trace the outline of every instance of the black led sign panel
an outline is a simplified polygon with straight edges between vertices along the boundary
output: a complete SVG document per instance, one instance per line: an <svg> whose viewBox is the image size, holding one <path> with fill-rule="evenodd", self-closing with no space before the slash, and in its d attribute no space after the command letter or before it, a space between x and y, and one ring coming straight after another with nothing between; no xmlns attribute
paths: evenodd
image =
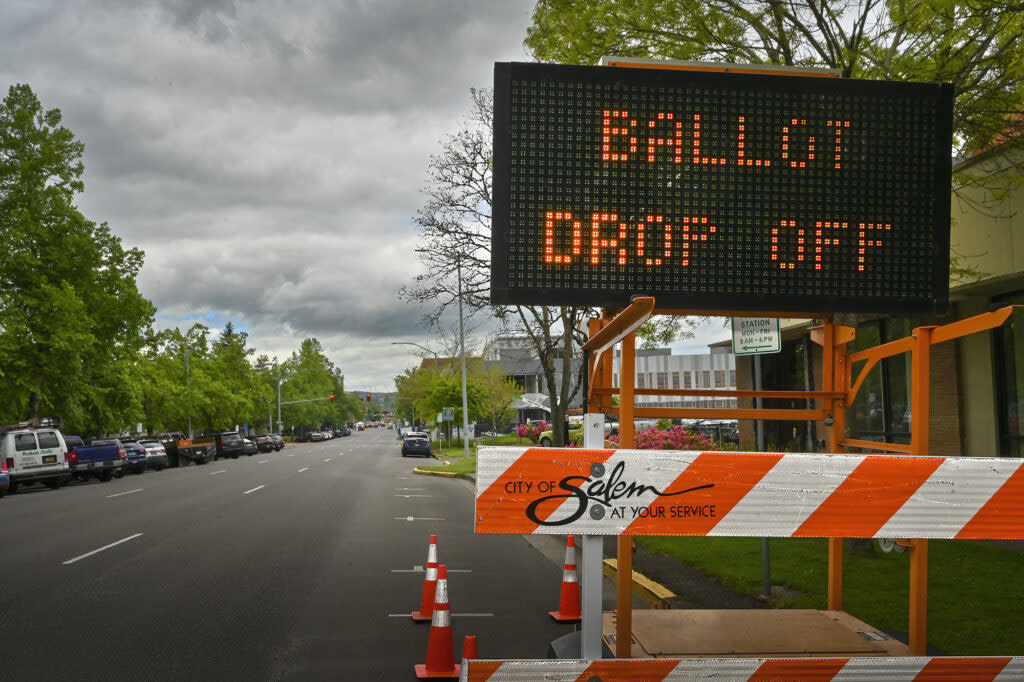
<svg viewBox="0 0 1024 682"><path fill-rule="evenodd" d="M944 84L875 82L813 77L500 63L495 65L494 176L491 297L494 304L529 304L623 306L635 295L655 296L659 308L920 314L940 312L947 308L951 161L952 87Z"/></svg>

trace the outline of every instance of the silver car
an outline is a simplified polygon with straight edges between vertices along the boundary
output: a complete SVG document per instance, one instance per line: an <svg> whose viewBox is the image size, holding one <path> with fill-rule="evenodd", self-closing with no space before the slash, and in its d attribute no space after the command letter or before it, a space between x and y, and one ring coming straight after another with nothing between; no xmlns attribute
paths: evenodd
<svg viewBox="0 0 1024 682"><path fill-rule="evenodd" d="M145 440L138 443L145 449L146 455L146 468L160 471L168 466L168 456L165 448L158 440Z"/></svg>

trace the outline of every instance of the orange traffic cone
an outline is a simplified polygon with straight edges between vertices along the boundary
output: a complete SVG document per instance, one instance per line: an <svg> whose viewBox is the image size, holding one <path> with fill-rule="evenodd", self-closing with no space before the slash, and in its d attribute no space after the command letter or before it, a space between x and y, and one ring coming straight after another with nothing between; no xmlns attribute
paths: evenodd
<svg viewBox="0 0 1024 682"><path fill-rule="evenodd" d="M437 575L437 535L430 535L425 577L422 590L420 610L412 612L412 619L417 622L426 622L431 620L435 595Z"/></svg>
<svg viewBox="0 0 1024 682"><path fill-rule="evenodd" d="M465 635L462 659L464 663L467 660L472 660L477 659L478 655L477 650L477 640L476 636L470 635Z"/></svg>
<svg viewBox="0 0 1024 682"><path fill-rule="evenodd" d="M447 573L445 565L439 565L428 646L427 659L426 664L416 664L414 668L417 678L459 678L461 665L453 663L453 638L451 624L451 616L447 592Z"/></svg>
<svg viewBox="0 0 1024 682"><path fill-rule="evenodd" d="M557 611L548 612L552 618L559 622L573 622L581 620L581 602L580 591L577 574L574 536L568 536L559 607Z"/></svg>

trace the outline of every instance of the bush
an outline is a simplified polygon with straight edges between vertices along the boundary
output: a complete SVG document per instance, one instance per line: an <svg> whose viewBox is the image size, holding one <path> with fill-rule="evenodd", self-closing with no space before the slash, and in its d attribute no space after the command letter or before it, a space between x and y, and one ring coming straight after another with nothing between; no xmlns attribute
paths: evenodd
<svg viewBox="0 0 1024 682"><path fill-rule="evenodd" d="M538 442L541 433L548 430L548 425L544 420L539 420L526 425L521 424L516 427L516 432L520 438L525 437L534 443Z"/></svg>
<svg viewBox="0 0 1024 682"><path fill-rule="evenodd" d="M702 433L688 431L682 426L676 426L670 429L660 429L656 427L644 430L636 431L634 437L634 448L639 449L686 450L694 450L703 451L720 449ZM612 435L607 439L618 444L619 435Z"/></svg>

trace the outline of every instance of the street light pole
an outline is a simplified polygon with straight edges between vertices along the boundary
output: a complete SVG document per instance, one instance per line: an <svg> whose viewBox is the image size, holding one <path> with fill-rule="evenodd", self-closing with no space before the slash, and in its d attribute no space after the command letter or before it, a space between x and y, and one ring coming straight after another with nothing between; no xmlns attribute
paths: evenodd
<svg viewBox="0 0 1024 682"><path fill-rule="evenodd" d="M463 315L462 285L461 266L461 255L457 259L459 314L460 348L461 359L462 379L462 395L463 429L464 455L467 459L469 455L468 432L469 432L468 417L467 384L466 353L465 345Z"/></svg>
<svg viewBox="0 0 1024 682"><path fill-rule="evenodd" d="M281 385L290 378L290 374L278 380L277 387L278 416L278 433L283 435L283 427L281 409Z"/></svg>
<svg viewBox="0 0 1024 682"><path fill-rule="evenodd" d="M188 410L188 436L190 440L193 438L191 419L191 403L190 380L190 348L186 340L185 351L186 349L186 387Z"/></svg>

